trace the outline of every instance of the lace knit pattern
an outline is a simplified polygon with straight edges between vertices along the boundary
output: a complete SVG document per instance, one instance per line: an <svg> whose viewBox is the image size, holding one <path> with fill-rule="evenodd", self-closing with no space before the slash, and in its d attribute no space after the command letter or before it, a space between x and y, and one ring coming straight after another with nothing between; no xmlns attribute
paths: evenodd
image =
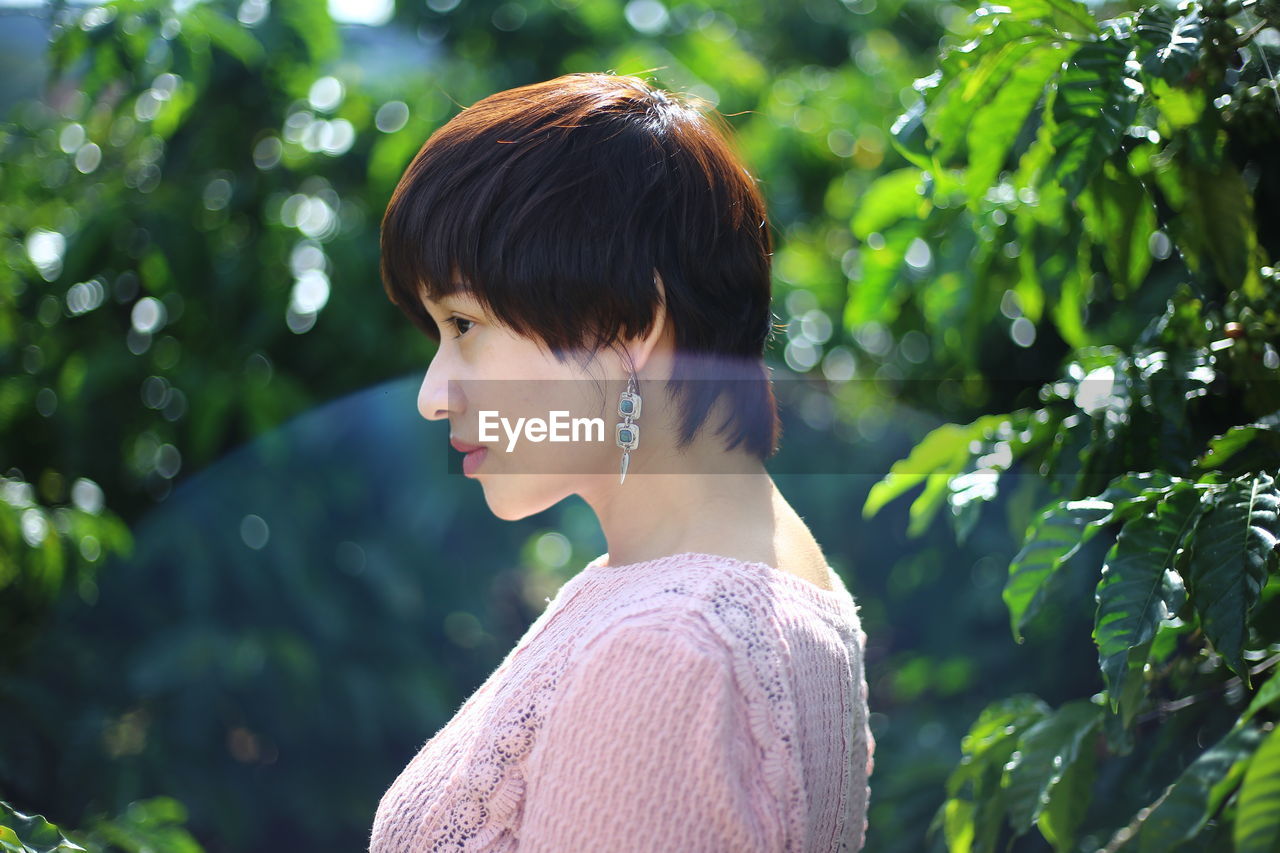
<svg viewBox="0 0 1280 853"><path fill-rule="evenodd" d="M771 851L857 851L864 846L875 742L867 721L867 688L862 660L866 640L854 600L835 573L833 592L768 566L710 554L684 553L626 566L609 566L603 554L566 584L493 673L423 747L385 793L374 818L370 853L459 850L557 850L586 842L602 849L657 850L652 833L622 833L624 826L662 823L667 841L689 851L732 849ZM591 732L626 712L618 702L642 703L656 692L673 696L693 678L727 685L715 720L690 723L687 745L679 740L693 709L673 709L662 723L679 755L697 755L693 772L681 775L680 814L641 781L626 781L625 796L588 775L610 765L601 755L644 755L643 745L592 741ZM559 699L568 704L562 685L578 698L573 721L551 721ZM663 773L639 773L654 776L652 786L673 784ZM726 779L742 786L726 792ZM626 699L628 682L638 693Z"/></svg>

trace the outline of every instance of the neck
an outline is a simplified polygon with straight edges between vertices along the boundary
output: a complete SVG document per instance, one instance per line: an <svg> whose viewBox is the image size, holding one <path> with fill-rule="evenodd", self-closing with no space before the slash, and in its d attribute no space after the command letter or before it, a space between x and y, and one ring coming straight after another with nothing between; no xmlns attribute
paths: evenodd
<svg viewBox="0 0 1280 853"><path fill-rule="evenodd" d="M616 481L600 495L584 496L598 517L608 544L610 565L628 565L682 552L713 553L750 560L771 549L787 506L767 470L757 458L733 452L725 465L716 464L715 469L733 473L630 474L620 487Z"/></svg>

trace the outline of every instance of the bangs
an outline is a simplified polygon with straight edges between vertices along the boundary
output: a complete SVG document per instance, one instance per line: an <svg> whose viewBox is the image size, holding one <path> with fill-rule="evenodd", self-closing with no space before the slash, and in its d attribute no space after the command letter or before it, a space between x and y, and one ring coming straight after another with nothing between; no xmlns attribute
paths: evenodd
<svg viewBox="0 0 1280 853"><path fill-rule="evenodd" d="M438 343L441 334L423 304L466 289L495 319L516 333L547 345L557 356L570 349L598 350L623 334L640 335L651 329L660 302L654 272L682 265L670 253L690 231L685 219L706 207L671 191L673 185L704 194L718 182L701 175L707 165L671 140L664 146L662 134L675 135L688 110L672 101L657 101L646 116L625 103L628 91L572 94L536 103L521 99L485 100L461 112L429 138L404 174L388 206L381 230L382 278L389 298L425 333ZM722 208L735 215L744 208L726 196Z"/></svg>
<svg viewBox="0 0 1280 853"><path fill-rule="evenodd" d="M393 201L384 218L381 235L381 275L385 292L390 300L423 333L438 344L441 339L440 329L428 311L424 300L440 301L459 292L469 292L490 310L487 300L459 274L458 259L461 255L457 242L459 235L457 229L448 227L449 221L444 217L416 218Z"/></svg>
<svg viewBox="0 0 1280 853"><path fill-rule="evenodd" d="M501 170L475 169L441 184L423 167L389 207L382 228L382 273L388 296L427 335L439 343L441 333L424 305L424 297L436 302L461 291L470 294L494 318L520 335L547 343L554 352L583 345L594 296L605 295L618 276L582 247L603 247L606 234L590 232L580 215L586 206L572 203L554 210L551 196L570 192L552 170L541 171L544 184L523 200L509 188L509 182L527 177L509 173L503 182ZM436 174L458 166L435 165L431 171ZM608 332L602 332L594 343L609 340ZM568 293L573 293L572 305L565 305Z"/></svg>

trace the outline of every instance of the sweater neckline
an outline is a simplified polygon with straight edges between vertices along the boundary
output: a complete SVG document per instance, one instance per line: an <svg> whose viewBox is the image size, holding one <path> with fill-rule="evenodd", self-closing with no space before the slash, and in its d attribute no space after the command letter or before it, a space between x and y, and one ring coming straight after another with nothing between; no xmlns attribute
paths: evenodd
<svg viewBox="0 0 1280 853"><path fill-rule="evenodd" d="M641 572L648 569L678 564L692 559L705 558L736 571L744 571L768 582L773 581L798 594L805 600L833 613L842 613L852 599L838 573L828 565L827 570L834 578L835 586L834 590L826 590L805 579L761 561L747 561L725 555L691 551L685 551L633 563L618 565L607 565L608 552L597 557L584 568L583 572Z"/></svg>

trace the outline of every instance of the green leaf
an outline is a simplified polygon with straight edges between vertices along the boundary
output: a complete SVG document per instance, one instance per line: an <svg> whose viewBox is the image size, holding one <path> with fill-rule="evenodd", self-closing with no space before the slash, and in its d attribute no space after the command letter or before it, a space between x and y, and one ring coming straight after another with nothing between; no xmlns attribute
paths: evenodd
<svg viewBox="0 0 1280 853"><path fill-rule="evenodd" d="M1258 243L1253 198L1239 170L1226 158L1226 132L1209 121L1216 122L1216 111L1210 111L1203 122L1187 133L1189 138L1177 145L1170 145L1155 163L1153 174L1156 183L1176 215L1168 217L1168 227L1173 243L1194 274L1223 288L1243 290L1246 296L1256 299L1264 294L1258 269L1266 263L1265 252Z"/></svg>
<svg viewBox="0 0 1280 853"><path fill-rule="evenodd" d="M872 486L863 508L863 518L871 518L885 504L908 491L928 477L945 480L962 469L969 456L969 441L982 435L982 430L992 424L994 419L990 415L968 425L944 424L931 431L915 446L907 457L894 463L886 477Z"/></svg>
<svg viewBox="0 0 1280 853"><path fill-rule="evenodd" d="M67 839L57 827L49 822L40 814L31 815L20 812L7 802L0 800L0 843L5 849L19 851L23 853L61 853L61 851L84 851L85 848Z"/></svg>
<svg viewBox="0 0 1280 853"><path fill-rule="evenodd" d="M1161 624L1151 646L1149 660L1153 667L1167 662L1174 653L1178 651L1178 643L1180 638L1185 637L1197 628L1194 620L1184 621L1179 618L1175 618Z"/></svg>
<svg viewBox="0 0 1280 853"><path fill-rule="evenodd" d="M338 25L329 11L326 0L295 0L286 4L278 4L281 19L305 44L310 58L322 66L325 62L341 56L343 42ZM582 4L589 7L593 4Z"/></svg>
<svg viewBox="0 0 1280 853"><path fill-rule="evenodd" d="M927 105L923 98L914 103L895 120L890 130L890 138L893 145L907 160L923 170L938 170L937 164L932 155L931 142L924 121Z"/></svg>
<svg viewBox="0 0 1280 853"><path fill-rule="evenodd" d="M1006 812L1005 791L1001 784L1003 769L1016 747L1019 734L1046 717L1051 709L1041 700L1028 694L1018 694L986 706L961 742L962 758L947 780L948 802L945 806L946 814L945 828L949 850L992 851L1003 827ZM965 804L952 806L953 801Z"/></svg>
<svg viewBox="0 0 1280 853"><path fill-rule="evenodd" d="M1021 831L1031 827L1041 814L1066 770L1075 762L1087 737L1096 730L1100 722L1100 708L1087 700L1077 700L1067 703L1049 716L1028 728L1018 739L1017 749L1003 770L1002 785L1006 790L1010 822L1016 830Z"/></svg>
<svg viewBox="0 0 1280 853"><path fill-rule="evenodd" d="M1077 43L1040 41L1034 50L1019 59L1009 71L995 95L974 115L967 134L969 162L966 184L971 206L976 206L996 180L1012 146L1027 118L1065 62L1079 48Z"/></svg>
<svg viewBox="0 0 1280 853"><path fill-rule="evenodd" d="M1006 0L1002 6L985 5L988 10L1002 10L1007 19L1022 21L1043 21L1050 24L1059 31L1065 34L1080 36L1089 36L1098 34L1099 30L1098 24L1086 6L1076 0Z"/></svg>
<svg viewBox="0 0 1280 853"><path fill-rule="evenodd" d="M1036 205L1018 211L1014 218L1020 252L1018 258L1018 280L1015 288L1028 318L1038 323L1043 305L1048 304L1056 326L1062 338L1076 348L1088 347L1091 342L1083 325L1083 318L1093 275L1088 266L1088 245L1079 216L1068 208L1062 188L1055 184L1047 184L1040 188ZM1021 190L1031 191L1030 182L1053 154L1046 129L1042 124L1036 141L1022 158L1012 181Z"/></svg>
<svg viewBox="0 0 1280 853"><path fill-rule="evenodd" d="M978 37L958 47L946 50L939 57L937 71L914 81L913 87L922 96L896 119L891 129L891 140L903 156L921 169L941 175L944 171L937 153L940 145L952 151L963 141L963 133L973 109L967 109L982 88L989 95L992 90L982 86L990 77L989 54L1000 52L1010 44L1029 37L1052 38L1054 34L1039 24L1029 24L991 13L994 9L979 9L977 14L988 22ZM982 65L988 70L974 73Z"/></svg>
<svg viewBox="0 0 1280 853"><path fill-rule="evenodd" d="M1037 697L1027 694L1019 694L990 703L984 708L961 741L962 758L948 779L947 790L949 796L959 795L965 784L974 782L983 767L989 765L1002 768L1016 744L1017 733L1044 718L1051 712L1050 707Z"/></svg>
<svg viewBox="0 0 1280 853"><path fill-rule="evenodd" d="M1195 459L1203 447L1188 419L1188 401L1208 393L1216 374L1209 351L1180 346L1171 352L1153 352L1141 359L1142 364L1133 376L1132 398L1139 405L1131 410L1135 426L1135 436L1144 458L1159 459L1167 469L1191 472L1195 467Z"/></svg>
<svg viewBox="0 0 1280 853"><path fill-rule="evenodd" d="M1178 483L1171 487L1155 509L1155 514L1143 516L1126 523L1108 554L1096 592L1097 609L1093 635L1099 649L1100 666L1105 679L1113 711L1118 707L1118 693L1127 664L1129 650L1151 640L1161 622L1175 614L1184 603L1186 594L1182 579L1173 568L1176 555L1199 513L1201 502L1199 494L1190 484Z"/></svg>
<svg viewBox="0 0 1280 853"><path fill-rule="evenodd" d="M1122 656L1120 681L1118 688L1108 694L1117 720L1110 720L1113 732L1116 721L1127 738L1133 721L1143 701L1148 681L1147 670L1152 649L1161 632L1170 628L1172 619L1158 623L1154 637L1130 649Z"/></svg>
<svg viewBox="0 0 1280 853"><path fill-rule="evenodd" d="M1280 728L1273 728L1256 751L1245 772L1238 799L1234 835L1236 853L1273 853L1280 845Z"/></svg>
<svg viewBox="0 0 1280 853"><path fill-rule="evenodd" d="M1066 769L1051 793L1049 802L1040 813L1037 824L1042 834L1059 853L1075 850L1078 830L1089 807L1096 775L1097 753L1093 746L1094 738L1090 737L1084 740L1076 758Z"/></svg>
<svg viewBox="0 0 1280 853"><path fill-rule="evenodd" d="M906 286L902 272L906 255L913 241L921 234L923 223L918 220L906 219L889 228L882 234L883 244L875 248L864 246L861 250L861 270L858 278L849 280L847 299L842 320L846 328L856 328L872 318L882 322L891 322L896 312L895 291Z"/></svg>
<svg viewBox="0 0 1280 853"><path fill-rule="evenodd" d="M988 104L1024 60L1035 55L1042 45L1049 43L1052 34L1043 33L1036 36L1009 42L985 53L977 64L957 77L924 116L925 124L936 143L936 155L944 164L965 145L969 126L977 111ZM982 139L979 148L987 143Z"/></svg>
<svg viewBox="0 0 1280 853"><path fill-rule="evenodd" d="M999 469L987 468L978 470L967 470L951 478L948 484L947 502L951 510L949 517L957 544L964 545L977 522L980 508L996 498L999 493Z"/></svg>
<svg viewBox="0 0 1280 853"><path fill-rule="evenodd" d="M184 28L203 33L213 43L233 56L246 66L255 66L263 60L265 51L262 45L249 30L216 11L204 5L197 5L191 9L183 23Z"/></svg>
<svg viewBox="0 0 1280 853"><path fill-rule="evenodd" d="M865 241L870 234L880 232L906 218L920 218L923 199L919 189L921 178L920 171L914 168L904 168L880 176L865 190L858 202L858 209L851 222L851 231L860 240Z"/></svg>
<svg viewBox="0 0 1280 853"><path fill-rule="evenodd" d="M1192 7L1188 14L1175 18L1166 7L1154 5L1144 8L1139 12L1134 33L1137 44L1135 51L1144 73L1153 77L1175 83L1184 79L1197 61L1203 39L1203 29L1198 8Z"/></svg>
<svg viewBox="0 0 1280 853"><path fill-rule="evenodd" d="M946 501L951 490L952 476L929 475L924 491L912 502L909 511L908 536L913 538L921 535L926 529Z"/></svg>
<svg viewBox="0 0 1280 853"><path fill-rule="evenodd" d="M1039 175L1038 187L1052 182L1062 186L1068 200L1074 199L1090 180L1101 164L1119 148L1123 132L1132 122L1137 110L1137 94L1142 88L1124 72L1129 50L1124 44L1108 41L1085 43L1073 56L1059 78L1050 109L1046 110L1053 153L1046 167Z"/></svg>
<svg viewBox="0 0 1280 853"><path fill-rule="evenodd" d="M1053 434L1055 426L1047 419L1041 420L1034 418L1029 410L1022 409L1010 414L999 422L994 431L984 434L970 444L969 459L961 472L952 477L948 484L947 501L951 512L949 516L958 545L965 542L976 524L981 508L999 494L1001 475L1032 449L1047 444Z"/></svg>
<svg viewBox="0 0 1280 853"><path fill-rule="evenodd" d="M1258 727L1237 724L1221 740L1190 764L1156 802L1136 831L1137 853L1165 853L1199 833L1237 783L1263 734Z"/></svg>
<svg viewBox="0 0 1280 853"><path fill-rule="evenodd" d="M1067 343L1078 349L1090 346L1094 341L1084 326L1084 316L1091 292L1093 277L1088 268L1087 243L1081 240L1079 252L1065 253L1060 266L1060 273L1055 276L1053 290L1057 290L1057 297L1053 302L1051 314L1060 335ZM1073 227L1081 228L1078 223Z"/></svg>
<svg viewBox="0 0 1280 853"><path fill-rule="evenodd" d="M1280 494L1272 477L1264 472L1256 476L1247 476L1229 482L1197 525L1189 574L1190 596L1207 635L1228 666L1252 689L1248 672L1242 654L1248 621L1266 579L1268 557L1280 537Z"/></svg>
<svg viewBox="0 0 1280 853"><path fill-rule="evenodd" d="M1060 501L1042 512L1029 529L1022 547L1010 563L1008 577L1002 595L1010 614L1012 631L1016 642L1023 643L1023 628L1038 612L1049 595L1051 584L1059 570L1102 525L1113 509L1111 502L1093 499L1078 501Z"/></svg>
<svg viewBox="0 0 1280 853"><path fill-rule="evenodd" d="M1086 232L1101 249L1105 265L1113 280L1122 286L1126 295L1132 295L1142 283L1152 263L1152 257L1148 247L1150 237L1156 226L1156 210L1151 198L1141 184L1131 176L1124 164L1108 159L1078 199Z"/></svg>
<svg viewBox="0 0 1280 853"><path fill-rule="evenodd" d="M1197 466L1204 469L1222 469L1228 465L1249 470L1258 470L1270 462L1280 457L1280 430L1276 425L1268 423L1255 423L1231 427L1227 432L1208 440L1206 453L1197 461Z"/></svg>
<svg viewBox="0 0 1280 853"><path fill-rule="evenodd" d="M1107 517L1097 523L1102 524L1134 518L1148 511L1150 507L1159 502L1174 483L1188 482L1172 476L1163 470L1155 470L1150 472L1127 472L1116 477L1096 499L1110 503L1113 509Z"/></svg>
<svg viewBox="0 0 1280 853"><path fill-rule="evenodd" d="M1261 687L1240 719L1242 723L1252 718L1255 714L1280 700L1280 674L1274 674Z"/></svg>
<svg viewBox="0 0 1280 853"><path fill-rule="evenodd" d="M1190 90L1170 84L1156 77L1147 84L1151 99L1159 111L1167 126L1160 129L1166 133L1195 125L1202 117L1208 98L1203 90L1198 88Z"/></svg>
<svg viewBox="0 0 1280 853"><path fill-rule="evenodd" d="M949 799L944 803L943 808L945 817L944 830L947 841L947 848L950 853L968 853L973 849L975 814L976 810L972 801L959 799Z"/></svg>

